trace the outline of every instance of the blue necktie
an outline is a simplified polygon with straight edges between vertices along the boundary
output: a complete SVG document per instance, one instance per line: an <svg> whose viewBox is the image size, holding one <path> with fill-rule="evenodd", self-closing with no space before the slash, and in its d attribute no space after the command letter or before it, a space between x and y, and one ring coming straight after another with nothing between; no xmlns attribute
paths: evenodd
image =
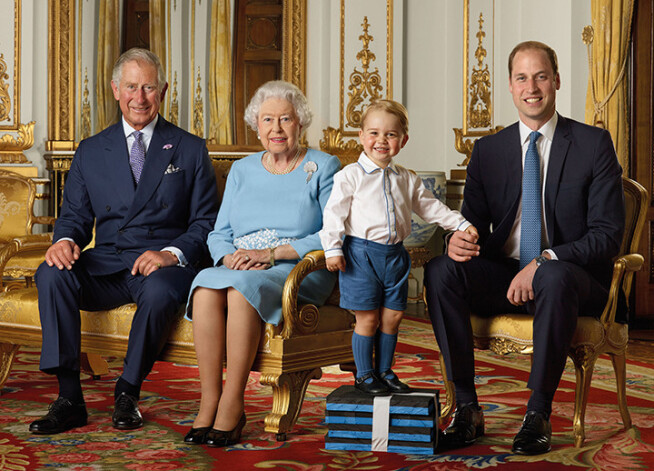
<svg viewBox="0 0 654 471"><path fill-rule="evenodd" d="M520 244L520 269L524 268L528 263L541 253L541 194L540 171L540 159L536 143L541 134L534 130L530 135L530 142L526 154L523 172L522 193L521 233Z"/></svg>
<svg viewBox="0 0 654 471"><path fill-rule="evenodd" d="M142 141L142 132L138 131L134 131L132 135L134 138L134 142L131 147L129 160L135 182L138 184L140 178L144 163L145 159L145 147Z"/></svg>

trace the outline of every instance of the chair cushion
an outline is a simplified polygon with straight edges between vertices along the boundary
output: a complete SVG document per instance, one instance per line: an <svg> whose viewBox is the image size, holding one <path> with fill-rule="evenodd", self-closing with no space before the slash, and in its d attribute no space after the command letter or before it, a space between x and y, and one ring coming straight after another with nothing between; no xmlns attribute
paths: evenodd
<svg viewBox="0 0 654 471"><path fill-rule="evenodd" d="M489 317L483 317L473 314L471 317L473 336L481 338L501 338L524 345L533 343L532 327L533 325L533 317L525 314L502 314Z"/></svg>
<svg viewBox="0 0 654 471"><path fill-rule="evenodd" d="M39 251L26 252L20 253L9 259L5 267L4 274L13 278L19 278L27 276L34 276L34 274L39 265L44 261L44 250L37 250Z"/></svg>

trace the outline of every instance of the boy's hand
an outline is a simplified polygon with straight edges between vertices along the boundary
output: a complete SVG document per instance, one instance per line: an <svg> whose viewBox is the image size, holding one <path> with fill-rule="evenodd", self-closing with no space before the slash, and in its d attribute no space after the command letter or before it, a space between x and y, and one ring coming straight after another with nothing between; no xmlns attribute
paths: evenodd
<svg viewBox="0 0 654 471"><path fill-rule="evenodd" d="M327 269L331 272L337 271L339 270L343 272L345 271L346 265L345 258L342 256L337 256L335 257L331 257L326 259L326 263Z"/></svg>
<svg viewBox="0 0 654 471"><path fill-rule="evenodd" d="M479 238L477 230L474 226L470 226L464 231L457 231L453 233L448 242L447 251L449 257L458 262L464 262L468 261L473 257L479 255L480 246L476 244Z"/></svg>

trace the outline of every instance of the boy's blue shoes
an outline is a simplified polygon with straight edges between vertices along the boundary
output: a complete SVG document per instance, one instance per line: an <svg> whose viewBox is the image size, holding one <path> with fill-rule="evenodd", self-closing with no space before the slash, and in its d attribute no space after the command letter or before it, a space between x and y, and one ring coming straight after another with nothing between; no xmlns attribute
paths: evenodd
<svg viewBox="0 0 654 471"><path fill-rule="evenodd" d="M396 374L390 369L380 374L380 379L386 386L390 393L406 393L411 391L411 388L406 384L400 381Z"/></svg>
<svg viewBox="0 0 654 471"><path fill-rule="evenodd" d="M364 375L355 379L354 387L358 390L367 394L374 395L386 395L391 392L385 382L379 379L377 375L374 371L372 371Z"/></svg>

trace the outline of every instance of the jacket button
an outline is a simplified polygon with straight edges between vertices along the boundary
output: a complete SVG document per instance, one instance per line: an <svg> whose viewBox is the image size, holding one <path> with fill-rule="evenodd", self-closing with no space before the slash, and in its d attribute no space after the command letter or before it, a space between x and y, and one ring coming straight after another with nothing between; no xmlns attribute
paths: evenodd
<svg viewBox="0 0 654 471"><path fill-rule="evenodd" d="M107 205L106 207L106 211L110 211L111 210L111 206Z"/></svg>
<svg viewBox="0 0 654 471"><path fill-rule="evenodd" d="M117 254L121 254L122 253L122 249L118 248L116 250Z"/></svg>
<svg viewBox="0 0 654 471"><path fill-rule="evenodd" d="M168 207L169 206L165 203L163 203L162 206L163 209L167 209Z"/></svg>
<svg viewBox="0 0 654 471"><path fill-rule="evenodd" d="M121 234L124 234L125 230L123 229L119 229L119 231L117 231Z"/></svg>
<svg viewBox="0 0 654 471"><path fill-rule="evenodd" d="M154 236L152 235L154 234L152 230L148 231L148 235L150 236Z"/></svg>

